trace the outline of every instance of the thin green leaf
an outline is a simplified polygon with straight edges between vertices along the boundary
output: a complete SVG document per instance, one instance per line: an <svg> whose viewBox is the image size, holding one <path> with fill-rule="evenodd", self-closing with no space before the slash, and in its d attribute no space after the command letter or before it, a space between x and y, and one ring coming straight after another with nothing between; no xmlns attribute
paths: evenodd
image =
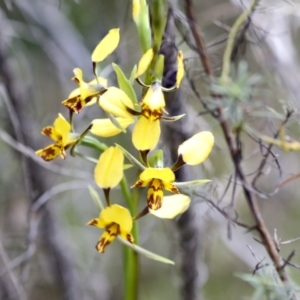
<svg viewBox="0 0 300 300"><path fill-rule="evenodd" d="M109 147L105 144L100 142L100 141L93 137L87 135L85 136L84 136L80 142L80 145L87 147L92 148L99 151L99 152L103 152Z"/></svg>
<svg viewBox="0 0 300 300"><path fill-rule="evenodd" d="M92 157L85 155L76 151L74 151L75 155L82 158L83 159L92 163L96 164L98 163L98 159L96 159Z"/></svg>
<svg viewBox="0 0 300 300"><path fill-rule="evenodd" d="M125 149L121 146L117 144L115 145L118 146L121 150L123 153L132 164L141 170L145 170L147 168L132 155Z"/></svg>
<svg viewBox="0 0 300 300"><path fill-rule="evenodd" d="M133 165L129 164L124 164L123 170L125 170L129 169L133 167Z"/></svg>
<svg viewBox="0 0 300 300"><path fill-rule="evenodd" d="M176 187L181 188L190 187L199 185L207 183L211 181L212 180L204 179L202 180L198 180L183 182L175 182L173 183Z"/></svg>
<svg viewBox="0 0 300 300"><path fill-rule="evenodd" d="M113 124L115 126L119 129L124 133L126 133L126 129L121 126L121 125L116 118L116 117L111 114L106 112L106 114L110 120Z"/></svg>
<svg viewBox="0 0 300 300"><path fill-rule="evenodd" d="M158 261L163 263L175 265L175 264L173 261L161 256L147 250L137 245L129 243L129 242L118 236L118 240L125 245L131 248L132 249L136 252L150 259Z"/></svg>
<svg viewBox="0 0 300 300"><path fill-rule="evenodd" d="M134 90L130 82L125 75L122 70L117 64L113 63L112 64L112 65L116 73L119 86L121 90L123 90L132 101L133 103L137 103L137 98Z"/></svg>
<svg viewBox="0 0 300 300"><path fill-rule="evenodd" d="M104 209L104 206L100 198L98 193L97 192L93 187L89 185L88 188L91 196L94 201L94 202L101 210Z"/></svg>
<svg viewBox="0 0 300 300"><path fill-rule="evenodd" d="M135 77L137 70L137 65L134 65L133 70L132 68L131 74L129 80L129 81L131 84L132 86L133 84L135 80L136 75Z"/></svg>

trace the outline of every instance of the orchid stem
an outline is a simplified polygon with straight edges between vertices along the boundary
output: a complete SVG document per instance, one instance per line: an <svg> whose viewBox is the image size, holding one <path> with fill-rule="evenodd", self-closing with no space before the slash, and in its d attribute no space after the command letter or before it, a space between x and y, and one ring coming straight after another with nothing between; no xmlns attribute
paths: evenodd
<svg viewBox="0 0 300 300"><path fill-rule="evenodd" d="M124 246L123 250L124 266L124 283L125 295L124 300L138 300L138 275L139 271L138 260L138 254L129 247ZM126 201L128 207L130 211L131 215L136 215L137 209L137 204L136 197L133 197L128 185L126 177L124 176L120 184L123 195ZM137 223L133 221L133 228L131 233L134 239L134 243L138 244L138 230Z"/></svg>

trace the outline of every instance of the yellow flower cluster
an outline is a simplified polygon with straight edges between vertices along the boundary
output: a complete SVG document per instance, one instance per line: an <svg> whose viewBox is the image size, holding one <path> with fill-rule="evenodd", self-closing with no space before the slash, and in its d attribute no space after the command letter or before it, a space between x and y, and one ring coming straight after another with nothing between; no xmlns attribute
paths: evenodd
<svg viewBox="0 0 300 300"><path fill-rule="evenodd" d="M178 147L178 161L172 167L163 167L163 155L158 156L159 163L151 164L147 154L157 146L160 136L160 121L175 121L184 116L168 117L167 115L164 93L178 88L184 75L183 54L180 50L177 57L177 75L174 87L166 89L161 84L162 74L156 74L145 83L140 79L145 73L159 63L159 59L153 48L148 49L141 58L132 75L128 80L119 66L112 64L118 79L119 87L109 86L106 78L99 77L97 73L97 64L101 62L117 48L120 40L120 31L118 27L110 30L96 47L91 56L92 65L95 78L88 82L84 81L83 71L75 67L73 80L79 86L61 103L70 110L71 119L69 123L60 113L54 122L53 126L48 126L42 129L42 133L53 139L55 143L37 151L36 154L47 161L53 160L60 155L64 160L66 156L66 150L70 147L71 151L84 140L86 134L91 133L100 137L111 137L125 131L128 126L133 124L132 135L132 143L139 152L140 161L130 154L120 146L104 147L94 171L95 181L99 187L103 189L107 206L101 210L99 217L91 220L87 224L105 229L96 246L98 252L104 252L106 246L114 240L118 235L132 244L134 240L131 232L134 220L149 212L160 218L173 218L182 213L188 208L191 200L188 196L180 194L179 187L204 183L209 180L200 180L184 183L176 183L174 171L185 164L194 165L202 163L208 156L212 149L214 142L214 138L212 134L206 131L198 133ZM124 155L142 169L139 178L131 188L148 187L146 209L134 219L127 208L110 203L109 191L118 185L124 176ZM107 118L92 120L86 130L81 134L74 133L72 123L74 114L80 113L85 107L91 105L98 105L107 114ZM143 95L140 102L136 101L137 97L133 88L134 80L143 86ZM164 196L164 189L175 194L171 196ZM136 16L140 10L137 4L134 10Z"/></svg>

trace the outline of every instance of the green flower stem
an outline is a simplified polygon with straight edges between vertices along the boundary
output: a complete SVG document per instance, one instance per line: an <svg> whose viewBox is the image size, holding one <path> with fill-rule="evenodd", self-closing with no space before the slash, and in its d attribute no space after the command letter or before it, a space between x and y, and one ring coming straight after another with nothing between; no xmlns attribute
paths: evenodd
<svg viewBox="0 0 300 300"><path fill-rule="evenodd" d="M138 274L139 270L138 261L138 254L127 246L124 246L123 250L124 264L124 281L125 295L124 300L138 300ZM132 215L136 215L137 211L137 198L133 196L129 188L127 180L125 176L124 176L120 184L122 192L126 201L128 207ZM135 243L138 244L138 231L137 222L133 222L133 226L132 233Z"/></svg>
<svg viewBox="0 0 300 300"><path fill-rule="evenodd" d="M234 46L235 39L241 26L247 19L251 14L259 2L259 0L253 0L249 8L242 13L235 22L232 27L229 34L226 46L223 57L223 63L221 77L221 82L222 84L226 84L228 80L229 77L231 56L232 50Z"/></svg>

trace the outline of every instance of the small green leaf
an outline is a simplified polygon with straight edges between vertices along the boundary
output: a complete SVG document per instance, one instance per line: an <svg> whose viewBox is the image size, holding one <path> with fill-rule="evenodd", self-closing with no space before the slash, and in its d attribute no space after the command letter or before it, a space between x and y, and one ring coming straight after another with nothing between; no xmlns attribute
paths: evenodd
<svg viewBox="0 0 300 300"><path fill-rule="evenodd" d="M83 137L80 143L80 145L87 147L92 148L99 151L99 152L103 152L109 147L106 144L102 143L98 140L96 138L87 135Z"/></svg>
<svg viewBox="0 0 300 300"><path fill-rule="evenodd" d="M134 83L136 75L137 69L137 65L134 65L133 69L132 69L129 81L131 84L132 85Z"/></svg>
<svg viewBox="0 0 300 300"><path fill-rule="evenodd" d="M123 153L132 164L141 170L145 170L147 168L132 155L125 149L121 146L117 144L115 145L118 146L121 150Z"/></svg>
<svg viewBox="0 0 300 300"><path fill-rule="evenodd" d="M131 248L132 249L136 252L150 259L158 261L163 263L175 265L175 264L173 261L161 256L147 250L137 245L129 243L129 242L118 236L118 240L125 245Z"/></svg>
<svg viewBox="0 0 300 300"><path fill-rule="evenodd" d="M175 182L173 183L176 187L181 188L190 187L199 185L207 183L211 181L212 180L204 179L202 180L198 180L183 182Z"/></svg>
<svg viewBox="0 0 300 300"><path fill-rule="evenodd" d="M111 114L106 112L107 117L108 117L113 124L115 126L119 129L124 133L126 133L126 129L121 126L121 125L118 121L116 117Z"/></svg>
<svg viewBox="0 0 300 300"><path fill-rule="evenodd" d="M133 165L129 164L124 164L123 169L124 170L125 170L129 169L133 167Z"/></svg>
<svg viewBox="0 0 300 300"><path fill-rule="evenodd" d="M99 206L99 207L101 210L104 209L104 206L100 198L98 193L97 192L93 187L89 185L88 188L91 196L97 206Z"/></svg>
<svg viewBox="0 0 300 300"><path fill-rule="evenodd" d="M158 168L163 168L164 166L164 155L162 150L158 150L154 152L148 160L148 162L151 167Z"/></svg>
<svg viewBox="0 0 300 300"><path fill-rule="evenodd" d="M122 70L117 64L113 63L112 64L112 65L116 73L119 86L121 90L123 90L132 101L133 103L137 103L137 98L134 90L130 82L127 78Z"/></svg>

